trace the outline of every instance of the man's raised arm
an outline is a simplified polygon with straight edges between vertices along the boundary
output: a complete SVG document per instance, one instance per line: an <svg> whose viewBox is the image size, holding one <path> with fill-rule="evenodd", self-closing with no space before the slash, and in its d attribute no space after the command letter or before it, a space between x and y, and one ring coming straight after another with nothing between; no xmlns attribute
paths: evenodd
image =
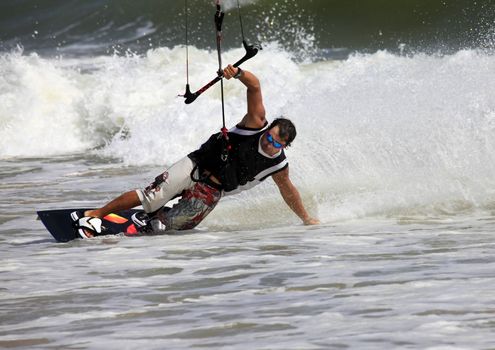
<svg viewBox="0 0 495 350"><path fill-rule="evenodd" d="M239 124L241 126L256 129L264 127L266 123L265 114L265 109L263 104L261 88L259 79L251 72L229 65L224 70L224 76L226 79L237 78L247 87L247 113Z"/></svg>

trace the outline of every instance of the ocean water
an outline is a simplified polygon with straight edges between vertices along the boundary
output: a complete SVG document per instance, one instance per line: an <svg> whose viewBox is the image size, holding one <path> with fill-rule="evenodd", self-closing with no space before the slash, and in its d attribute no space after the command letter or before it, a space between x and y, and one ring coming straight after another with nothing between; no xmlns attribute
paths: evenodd
<svg viewBox="0 0 495 350"><path fill-rule="evenodd" d="M137 238L111 237L57 244L36 217L36 210L99 206L128 189L146 186L163 169L191 151L221 127L220 89L217 85L186 106L182 100L185 83L184 8L181 2L84 1L7 1L0 5L0 308L0 348L43 349L210 349L494 349L495 241L495 71L493 3L418 1L407 5L384 1L362 3L335 1L240 1L248 40L261 42L264 50L242 66L260 77L268 117L287 116L298 126L298 136L287 152L292 180L298 188L309 211L320 219L322 225L304 226L284 204L272 179L241 195L226 197L197 229L179 234ZM193 91L215 77L217 62L210 22L214 9L209 1L190 2L191 30L189 74ZM226 2L224 62L234 62L242 56L235 1ZM227 126L233 126L245 113L245 89L238 81L225 81Z"/></svg>

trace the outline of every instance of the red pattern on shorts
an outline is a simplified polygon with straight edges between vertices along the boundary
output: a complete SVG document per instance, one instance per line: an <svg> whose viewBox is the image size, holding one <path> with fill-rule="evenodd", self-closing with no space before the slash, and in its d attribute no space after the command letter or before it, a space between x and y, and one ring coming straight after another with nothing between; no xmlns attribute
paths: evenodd
<svg viewBox="0 0 495 350"><path fill-rule="evenodd" d="M160 219L166 226L168 230L186 230L191 229L198 225L215 207L221 197L222 193L221 191L203 183L197 182L192 188L185 190L182 194L182 198L170 210L161 212L159 215Z"/></svg>

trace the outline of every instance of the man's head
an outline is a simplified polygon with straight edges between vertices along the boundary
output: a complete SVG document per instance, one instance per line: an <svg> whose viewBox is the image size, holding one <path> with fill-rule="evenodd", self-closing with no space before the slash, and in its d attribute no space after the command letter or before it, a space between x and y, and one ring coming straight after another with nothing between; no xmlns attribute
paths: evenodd
<svg viewBox="0 0 495 350"><path fill-rule="evenodd" d="M278 152L281 148L285 148L291 145L291 142L295 139L296 135L296 129L293 123L289 119L283 118L277 118L270 124L267 130L264 134L262 140L262 144L264 151L270 154L274 154Z"/></svg>
<svg viewBox="0 0 495 350"><path fill-rule="evenodd" d="M285 147L290 146L292 142L295 138L297 134L295 126L290 120L282 117L281 117L274 120L268 127L268 131L272 130L274 127L278 126L278 134Z"/></svg>

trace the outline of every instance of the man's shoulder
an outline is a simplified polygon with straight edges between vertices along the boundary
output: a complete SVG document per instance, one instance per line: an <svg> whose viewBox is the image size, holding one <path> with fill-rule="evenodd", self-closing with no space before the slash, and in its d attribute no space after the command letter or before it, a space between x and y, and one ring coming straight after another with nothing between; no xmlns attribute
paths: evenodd
<svg viewBox="0 0 495 350"><path fill-rule="evenodd" d="M265 131L268 125L268 122L265 122L265 124L258 126L255 125L254 127L250 125L246 125L242 123L237 124L237 125L229 130L229 133L238 134L238 135L247 136L255 135L263 131Z"/></svg>
<svg viewBox="0 0 495 350"><path fill-rule="evenodd" d="M243 117L243 119L236 125L244 128L257 129L261 129L268 125L268 122L264 116L255 116L247 114Z"/></svg>

